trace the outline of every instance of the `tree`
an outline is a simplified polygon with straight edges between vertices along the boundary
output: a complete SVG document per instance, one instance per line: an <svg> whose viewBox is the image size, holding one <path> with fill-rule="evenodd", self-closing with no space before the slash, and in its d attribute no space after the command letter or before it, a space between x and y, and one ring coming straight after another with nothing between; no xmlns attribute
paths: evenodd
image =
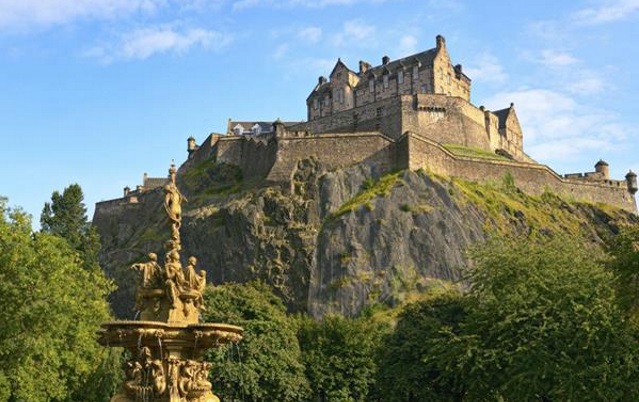
<svg viewBox="0 0 639 402"><path fill-rule="evenodd" d="M451 341L464 343L467 358L460 364L461 370L471 381L466 385L470 398L478 399L492 392L510 401L533 400L636 400L638 396L635 385L638 372L636 334L625 320L614 291L614 277L603 266L604 255L596 248L584 246L580 239L559 236L538 240L527 238L496 238L471 253L475 264L468 277L472 285L468 297L471 308L461 336L451 337Z"/></svg>
<svg viewBox="0 0 639 402"><path fill-rule="evenodd" d="M40 220L42 232L57 235L67 240L71 247L80 253L81 258L86 268L95 268L98 266L97 261L97 256L99 251L100 245L99 237L96 230L90 223L87 218L82 189L78 184L72 184L65 188L62 194L57 191L53 192L50 203L45 203Z"/></svg>
<svg viewBox="0 0 639 402"><path fill-rule="evenodd" d="M383 401L394 402L443 401L462 401L464 392L462 379L454 365L449 364L462 354L462 350L450 338L450 334L460 334L460 326L467 314L464 297L457 291L452 289L443 294L432 295L421 301L407 305L400 314L394 331L384 341L380 349L379 360L378 387Z"/></svg>
<svg viewBox="0 0 639 402"><path fill-rule="evenodd" d="M296 336L296 329L295 321L286 315L285 306L266 284L255 282L244 284L227 284L215 287L209 287L205 293L205 303L207 311L203 318L208 322L218 322L242 326L244 330L244 339L237 345L231 345L210 351L206 358L215 364L211 379L215 392L226 402L255 402L262 401L297 402L307 400L309 388L301 361L299 345Z"/></svg>
<svg viewBox="0 0 639 402"><path fill-rule="evenodd" d="M351 319L338 316L328 316L319 322L309 317L301 317L298 336L307 375L316 400L322 402L327 401L360 402L374 400L376 391L374 390L377 367L375 356L383 335L390 330L388 326L365 318Z"/></svg>
<svg viewBox="0 0 639 402"><path fill-rule="evenodd" d="M608 249L612 258L608 261L608 265L615 278L615 283L620 303L622 308L635 325L639 325L639 224L622 226L619 234L611 239L608 245Z"/></svg>
<svg viewBox="0 0 639 402"><path fill-rule="evenodd" d="M102 394L96 393L95 378L100 377L104 383L115 382L106 377L115 371L112 366L117 364L117 358L105 361L105 351L95 341L95 332L101 323L109 319L109 310L105 297L112 289L111 284L100 271L83 269L76 253L65 239L45 232L32 234L30 218L21 211L10 211L4 202L0 201L0 301L2 305L0 312L0 401L98 401L108 399L108 389Z"/></svg>

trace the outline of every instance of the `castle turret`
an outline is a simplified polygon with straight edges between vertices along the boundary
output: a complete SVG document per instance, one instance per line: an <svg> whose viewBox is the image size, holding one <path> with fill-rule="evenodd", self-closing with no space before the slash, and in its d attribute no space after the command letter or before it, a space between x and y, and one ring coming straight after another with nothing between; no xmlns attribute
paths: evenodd
<svg viewBox="0 0 639 402"><path fill-rule="evenodd" d="M190 158L193 153L199 148L196 143L196 141L194 137L190 136L187 140L187 149L189 157Z"/></svg>
<svg viewBox="0 0 639 402"><path fill-rule="evenodd" d="M600 174L601 178L605 179L609 179L609 164L603 160L599 160L595 165L595 172Z"/></svg>
<svg viewBox="0 0 639 402"><path fill-rule="evenodd" d="M626 179L628 191L633 195L638 191L637 176L632 170L630 170L625 177Z"/></svg>

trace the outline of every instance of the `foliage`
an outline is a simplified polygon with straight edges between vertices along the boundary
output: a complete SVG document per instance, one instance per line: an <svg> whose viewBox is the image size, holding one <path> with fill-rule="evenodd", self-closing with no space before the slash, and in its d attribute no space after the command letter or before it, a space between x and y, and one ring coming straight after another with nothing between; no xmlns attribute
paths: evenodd
<svg viewBox="0 0 639 402"><path fill-rule="evenodd" d="M639 224L627 225L622 227L619 234L610 240L608 245L609 251L612 257L608 265L615 276L615 283L618 293L621 306L633 322L637 325L639 324Z"/></svg>
<svg viewBox="0 0 639 402"><path fill-rule="evenodd" d="M333 218L340 216L353 211L363 205L369 205L369 209L373 210L371 201L377 197L387 197L394 186L395 187L400 180L401 171L384 175L377 181L373 183L369 180L364 181L361 191L351 199L344 204L333 214Z"/></svg>
<svg viewBox="0 0 639 402"><path fill-rule="evenodd" d="M104 297L112 290L111 284L100 271L83 269L81 261L68 242L57 236L45 232L32 234L30 218L20 211L9 211L4 202L0 202L0 300L3 306L0 310L0 355L0 401L49 401L106 400L109 396L107 389L103 395L94 390L96 378L102 378L105 383L112 383L113 365L117 364L117 356L109 362L104 360L104 351L95 341L95 332L101 323L109 319L109 309Z"/></svg>
<svg viewBox="0 0 639 402"><path fill-rule="evenodd" d="M460 326L466 314L465 301L456 290L428 297L421 301L406 306L400 314L394 332L386 338L380 351L379 362L378 385L382 401L392 402L443 401L461 400L461 379L454 366L450 366L441 355L457 354L458 347L455 352L446 349L456 345L449 343L449 334L459 334Z"/></svg>
<svg viewBox="0 0 639 402"><path fill-rule="evenodd" d="M220 322L242 326L244 330L244 338L239 344L213 350L206 357L217 369L211 374L214 391L226 402L253 402L270 400L285 402L296 402L306 400L309 390L308 383L304 375L296 333L295 321L288 317L282 303L272 292L268 286L257 282L244 284L229 284L208 288L205 297L207 312L204 316L204 320L210 322Z"/></svg>
<svg viewBox="0 0 639 402"><path fill-rule="evenodd" d="M45 203L40 219L41 227L42 232L56 235L65 239L73 249L79 252L85 268L89 269L98 267L97 258L100 246L100 241L96 230L90 223L87 218L82 189L78 184L72 184L65 188L61 195L57 190L52 193L51 202Z"/></svg>
<svg viewBox="0 0 639 402"><path fill-rule="evenodd" d="M494 152L487 150L455 144L443 144L444 148L456 155L467 157L479 158L484 159L497 160L508 161L509 159L504 156L497 154Z"/></svg>
<svg viewBox="0 0 639 402"><path fill-rule="evenodd" d="M350 319L339 316L329 316L320 321L307 317L301 317L298 336L307 375L316 401L329 401L358 402L371 401L375 393L374 388L377 368L375 354L381 342L382 335L389 331L389 326L364 319Z"/></svg>

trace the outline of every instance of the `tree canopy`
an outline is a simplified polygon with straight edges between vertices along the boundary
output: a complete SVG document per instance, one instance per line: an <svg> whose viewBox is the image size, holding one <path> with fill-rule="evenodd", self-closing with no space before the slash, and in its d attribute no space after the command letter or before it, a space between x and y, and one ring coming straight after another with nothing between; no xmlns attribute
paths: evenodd
<svg viewBox="0 0 639 402"><path fill-rule="evenodd" d="M210 351L207 359L215 364L211 379L214 387L214 391L224 402L256 402L270 400L284 402L296 402L308 400L309 387L301 361L299 345L296 336L296 322L287 315L284 305L267 285L257 282L244 284L229 284L207 288L205 299L207 311L203 319L208 322L220 322L242 326L244 330L244 339L237 345L231 345Z"/></svg>
<svg viewBox="0 0 639 402"><path fill-rule="evenodd" d="M407 308L388 343L397 355L388 354L381 364L388 377L382 377L382 386L405 394L388 399L394 401L424 400L422 382L435 391L437 385L444 385L442 394L427 400L579 401L586 400L637 400L639 396L635 386L639 370L637 358L637 330L626 321L614 289L615 278L606 267L601 253L570 238L556 237L551 239L497 238L472 251L473 266L468 276L471 287L467 293L441 297ZM418 358L411 358L409 348L418 353Z"/></svg>
<svg viewBox="0 0 639 402"><path fill-rule="evenodd" d="M63 190L61 195L57 190L52 193L51 202L45 203L40 219L41 227L41 231L47 233L56 235L65 239L73 249L80 253L85 268L97 268L97 256L100 246L99 237L95 228L93 228L87 218L83 192L81 188L78 184L71 184Z"/></svg>
<svg viewBox="0 0 639 402"><path fill-rule="evenodd" d="M56 401L99 400L108 397L111 368L117 358L111 360L111 366L107 367L108 352L95 342L95 332L101 323L111 318L105 297L113 289L110 283L99 270L87 270L82 267L82 261L67 241L50 233L32 233L30 217L20 211L10 211L5 202L0 202L0 300L3 304L0 314L0 401ZM98 394L101 387L106 394Z"/></svg>

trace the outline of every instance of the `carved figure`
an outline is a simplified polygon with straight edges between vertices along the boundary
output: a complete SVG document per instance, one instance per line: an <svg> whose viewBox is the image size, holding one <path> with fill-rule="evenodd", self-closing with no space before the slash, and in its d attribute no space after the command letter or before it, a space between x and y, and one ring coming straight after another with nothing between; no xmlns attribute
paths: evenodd
<svg viewBox="0 0 639 402"><path fill-rule="evenodd" d="M197 274L195 267L197 263L197 259L192 256L188 258L188 263L185 269L184 275L187 287L190 289L199 293L194 302L194 306L199 309L204 309L204 302L202 294L206 286L206 271L202 270Z"/></svg>
<svg viewBox="0 0 639 402"><path fill-rule="evenodd" d="M188 201L180 192L176 184L176 170L173 164L169 170L170 176L170 183L164 186L165 195L164 206L170 221L172 222L173 236L174 239L179 238L179 230L181 223L181 201Z"/></svg>
<svg viewBox="0 0 639 402"><path fill-rule="evenodd" d="M142 281L141 286L144 288L152 288L157 286L161 275L161 268L157 262L157 255L152 252L148 254L149 261L142 263L137 263L132 265L131 269L138 271L142 273Z"/></svg>
<svg viewBox="0 0 639 402"><path fill-rule="evenodd" d="M179 296L183 291L186 284L183 271L179 259L179 254L176 250L172 250L167 254L165 264L165 282L166 294L171 303L173 308L177 308L177 300Z"/></svg>

